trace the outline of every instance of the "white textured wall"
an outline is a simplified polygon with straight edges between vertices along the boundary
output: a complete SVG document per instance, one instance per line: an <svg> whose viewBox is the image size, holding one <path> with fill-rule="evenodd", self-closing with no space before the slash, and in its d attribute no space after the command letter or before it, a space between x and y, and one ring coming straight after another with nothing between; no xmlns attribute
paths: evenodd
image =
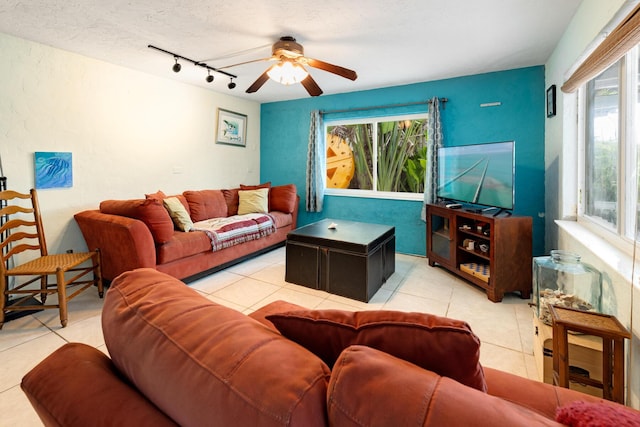
<svg viewBox="0 0 640 427"><path fill-rule="evenodd" d="M557 246L558 230L554 220L575 216L577 200L576 194L578 171L577 159L576 110L577 96L562 93L560 88L574 67L605 26L625 4L625 0L584 0L578 9L566 31L545 66L545 82L547 88L555 84L557 88L556 116L545 120L545 212L546 220L545 227L547 252Z"/></svg>
<svg viewBox="0 0 640 427"><path fill-rule="evenodd" d="M169 195L187 190L229 188L244 183L257 183L259 179L259 154L260 104L171 80L153 76L24 40L0 34L0 154L9 188L24 192L35 186L33 159L35 151L60 151L73 153L73 188L38 190L50 252L69 249L82 250L87 248L72 215L78 211L97 207L103 199L138 198L160 189ZM218 107L248 115L247 148L215 144L216 116Z"/></svg>
<svg viewBox="0 0 640 427"><path fill-rule="evenodd" d="M545 158L546 172L545 179L546 241L547 251L558 248L578 252L584 261L593 265L603 273L605 280L603 296L603 308L605 312L616 315L625 326L632 328L632 342L626 341L628 360L627 382L628 400L632 407L640 408L640 287L631 285L638 282L638 268L632 269L631 256L614 248L604 249L600 238L583 229L571 231L576 226L570 226L559 232L554 220L565 218L570 219L577 214L578 151L577 98L575 94L567 95L560 92L560 87L586 53L598 42L599 35L612 19L631 10L638 0L584 0L545 67L546 87L556 83L558 89L557 116L545 120Z"/></svg>

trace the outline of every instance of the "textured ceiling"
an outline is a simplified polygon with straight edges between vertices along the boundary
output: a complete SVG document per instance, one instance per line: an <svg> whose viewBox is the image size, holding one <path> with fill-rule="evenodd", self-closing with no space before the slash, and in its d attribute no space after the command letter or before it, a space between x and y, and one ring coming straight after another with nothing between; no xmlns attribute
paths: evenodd
<svg viewBox="0 0 640 427"><path fill-rule="evenodd" d="M358 1L256 0L212 1L192 0L39 0L35 1L3 0L0 4L0 32L16 36L119 65L260 102L295 99L308 96L301 85L285 86L269 81L255 94L244 92L267 67L269 63L261 62L233 67L226 71L238 76L234 91L227 90L229 79L216 73L214 83L205 83L206 70L184 62L180 74L172 73L173 58L148 48L151 44L218 68L228 65L271 56L271 45L283 35L291 35L304 46L306 56L352 69L358 72L358 80L351 81L320 70L311 69L311 73L326 95L454 77L544 64L548 58L579 5L581 0L365 0Z"/></svg>

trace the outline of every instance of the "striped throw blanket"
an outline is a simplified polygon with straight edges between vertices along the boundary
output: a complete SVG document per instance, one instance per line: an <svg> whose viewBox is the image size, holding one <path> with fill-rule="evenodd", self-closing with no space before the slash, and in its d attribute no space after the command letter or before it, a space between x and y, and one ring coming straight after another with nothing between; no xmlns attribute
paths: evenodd
<svg viewBox="0 0 640 427"><path fill-rule="evenodd" d="M213 252L219 250L235 245L270 235L276 231L275 223L272 217L267 214L246 214L242 215L237 215L224 218L214 218L203 221L195 222L192 231L202 231L206 233L211 240Z"/></svg>

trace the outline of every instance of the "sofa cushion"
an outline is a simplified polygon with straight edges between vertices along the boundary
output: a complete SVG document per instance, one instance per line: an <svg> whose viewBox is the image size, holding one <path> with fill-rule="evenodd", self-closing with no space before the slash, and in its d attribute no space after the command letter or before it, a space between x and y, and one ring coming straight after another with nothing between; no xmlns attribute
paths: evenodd
<svg viewBox="0 0 640 427"><path fill-rule="evenodd" d="M184 232L189 232L193 227L193 223L187 211L177 197L168 197L163 200L163 203L174 223L177 229Z"/></svg>
<svg viewBox="0 0 640 427"><path fill-rule="evenodd" d="M297 194L297 187L293 184L289 184L287 185L275 186L270 189L269 196L269 211L278 211L288 213L292 213L295 207Z"/></svg>
<svg viewBox="0 0 640 427"><path fill-rule="evenodd" d="M105 343L115 365L150 401L180 425L187 426L219 425L294 426L326 426L326 393L330 370L319 358L256 321L232 309L213 303L177 279L152 269L141 269L123 273L112 282L105 299L102 320Z"/></svg>
<svg viewBox="0 0 640 427"><path fill-rule="evenodd" d="M100 203L100 211L105 214L119 215L140 220L146 224L150 231L155 242L161 244L170 240L174 232L174 225L168 212L160 201L156 199L133 199L131 200L106 200Z"/></svg>
<svg viewBox="0 0 640 427"><path fill-rule="evenodd" d="M252 213L268 213L269 210L268 205L268 200L269 189L265 188L252 190L239 190L239 200L238 215L242 215Z"/></svg>
<svg viewBox="0 0 640 427"><path fill-rule="evenodd" d="M273 218L276 228L279 228L277 229L291 225L293 222L293 214L289 213L286 213L278 211L272 211L268 214Z"/></svg>
<svg viewBox="0 0 640 427"><path fill-rule="evenodd" d="M188 203L190 210L191 218L193 222L203 221L211 218L228 217L227 205L221 190L200 190L198 191L186 191L183 193Z"/></svg>
<svg viewBox="0 0 640 427"><path fill-rule="evenodd" d="M329 423L333 427L376 426L475 426L479 427L508 426L560 426L551 419L512 403L465 386L449 378L441 376L383 352L364 346L353 346L346 349L336 362L332 371L327 400Z"/></svg>
<svg viewBox="0 0 640 427"><path fill-rule="evenodd" d="M238 188L233 189L226 189L222 190L225 201L227 205L228 216L232 216L237 215L238 211L239 201Z"/></svg>
<svg viewBox="0 0 640 427"><path fill-rule="evenodd" d="M172 238L167 242L161 245L158 245L156 250L157 254L157 264L159 265L182 259L205 252L212 252L211 242L208 236L203 231L193 231L191 232L175 232Z"/></svg>
<svg viewBox="0 0 640 427"><path fill-rule="evenodd" d="M479 362L480 348L480 341L466 322L428 314L381 310L354 312L338 310L301 310L270 315L266 317L286 337L300 344L317 355L331 367L343 350L351 345L366 345L383 351L482 391L486 391L486 384L482 367Z"/></svg>

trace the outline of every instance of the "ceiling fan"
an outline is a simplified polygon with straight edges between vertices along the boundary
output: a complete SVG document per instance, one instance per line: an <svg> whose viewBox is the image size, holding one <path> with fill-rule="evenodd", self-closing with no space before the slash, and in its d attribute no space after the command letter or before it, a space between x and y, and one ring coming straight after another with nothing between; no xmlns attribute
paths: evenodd
<svg viewBox="0 0 640 427"><path fill-rule="evenodd" d="M246 91L246 93L253 93L259 90L270 78L283 84L288 85L297 83L301 83L311 96L318 96L322 94L322 90L304 67L306 65L332 73L351 80L357 80L357 73L352 70L325 62L304 56L304 50L302 45L296 42L296 39L290 36L283 36L272 47L272 55L271 57L230 65L219 69L229 68L250 63L261 61L279 61L272 65L264 72L257 79Z"/></svg>

